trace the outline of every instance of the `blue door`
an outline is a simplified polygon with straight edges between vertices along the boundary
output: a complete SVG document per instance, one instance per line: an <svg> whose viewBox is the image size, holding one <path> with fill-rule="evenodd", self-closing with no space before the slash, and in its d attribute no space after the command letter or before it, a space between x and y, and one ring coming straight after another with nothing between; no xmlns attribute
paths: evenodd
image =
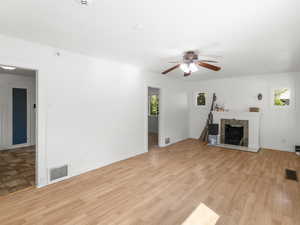
<svg viewBox="0 0 300 225"><path fill-rule="evenodd" d="M27 143L27 90L25 89L17 88L13 88L13 145Z"/></svg>

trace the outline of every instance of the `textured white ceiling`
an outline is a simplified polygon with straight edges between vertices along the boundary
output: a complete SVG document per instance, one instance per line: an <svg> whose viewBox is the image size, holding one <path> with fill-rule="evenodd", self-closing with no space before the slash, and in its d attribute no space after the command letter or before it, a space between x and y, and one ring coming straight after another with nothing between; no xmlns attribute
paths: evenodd
<svg viewBox="0 0 300 225"><path fill-rule="evenodd" d="M125 1L95 0L90 7L82 7L73 0L29 0L23 1L17 0L1 1L0 14L0 33L16 37L74 51L93 56L109 58L139 65L144 69L159 73L170 66L167 61L180 59L183 51L197 49L204 54L220 55L219 60L223 70L219 72L213 72L203 69L186 79L195 80L231 76L237 76L294 71L300 71L300 2L295 0L228 0L224 1L210 0L151 0L135 0ZM175 77L182 77L182 73L178 70L167 75Z"/></svg>

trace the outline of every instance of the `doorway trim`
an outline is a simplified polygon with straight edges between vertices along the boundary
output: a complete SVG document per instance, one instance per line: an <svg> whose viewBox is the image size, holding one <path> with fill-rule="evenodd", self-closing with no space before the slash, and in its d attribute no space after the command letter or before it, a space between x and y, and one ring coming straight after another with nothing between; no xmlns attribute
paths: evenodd
<svg viewBox="0 0 300 225"><path fill-rule="evenodd" d="M147 152L149 151L148 142L148 125L149 107L149 88L154 88L159 90L159 107L158 124L158 147L162 147L162 142L161 144L162 136L162 125L161 127L162 121L162 88L157 86L147 85L146 88L146 105L145 122L146 126L145 133L145 141L146 145L145 148L145 152Z"/></svg>

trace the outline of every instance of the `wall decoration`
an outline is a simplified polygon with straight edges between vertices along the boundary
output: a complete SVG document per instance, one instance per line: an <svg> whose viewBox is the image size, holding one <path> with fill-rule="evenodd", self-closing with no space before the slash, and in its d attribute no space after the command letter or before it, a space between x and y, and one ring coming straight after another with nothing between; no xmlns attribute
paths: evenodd
<svg viewBox="0 0 300 225"><path fill-rule="evenodd" d="M223 105L219 104L216 104L214 110L214 111L221 112L229 111L230 110L226 110L224 104Z"/></svg>
<svg viewBox="0 0 300 225"><path fill-rule="evenodd" d="M262 96L263 97L261 93L259 93L257 97L258 97L258 100L262 100Z"/></svg>
<svg viewBox="0 0 300 225"><path fill-rule="evenodd" d="M205 106L206 104L206 100L207 94L205 93L198 93L197 98L197 106Z"/></svg>
<svg viewBox="0 0 300 225"><path fill-rule="evenodd" d="M290 104L290 102L291 92L289 88L278 88L273 91L274 102L274 106L289 106Z"/></svg>

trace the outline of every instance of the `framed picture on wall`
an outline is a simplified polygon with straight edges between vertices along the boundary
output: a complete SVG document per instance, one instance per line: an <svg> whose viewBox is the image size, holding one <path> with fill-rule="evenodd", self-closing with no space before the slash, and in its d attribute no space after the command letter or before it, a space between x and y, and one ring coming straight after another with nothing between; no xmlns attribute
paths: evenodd
<svg viewBox="0 0 300 225"><path fill-rule="evenodd" d="M273 98L272 102L273 106L278 107L286 107L290 106L291 102L291 90L288 88L277 88L273 90L272 97Z"/></svg>
<svg viewBox="0 0 300 225"><path fill-rule="evenodd" d="M200 93L197 93L196 101L196 105L199 106L206 106L207 104L207 93L202 92L198 92Z"/></svg>

